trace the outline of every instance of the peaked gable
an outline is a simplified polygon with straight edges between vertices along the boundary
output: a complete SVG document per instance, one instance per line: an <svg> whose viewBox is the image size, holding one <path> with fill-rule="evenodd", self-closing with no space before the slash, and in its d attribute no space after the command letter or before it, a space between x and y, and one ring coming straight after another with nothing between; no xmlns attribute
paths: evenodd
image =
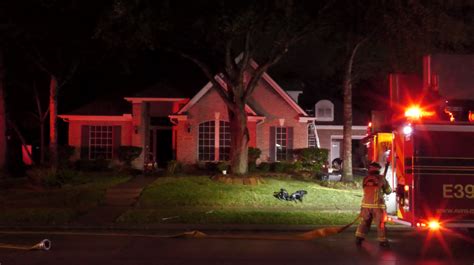
<svg viewBox="0 0 474 265"><path fill-rule="evenodd" d="M285 102L301 116L309 116L273 79L265 72L262 77L261 81L265 81L283 100ZM181 115L184 114L205 95L212 88L212 84L210 81L185 105L177 114ZM216 74L215 78L221 85L225 89L227 89L227 84L222 80L223 79ZM246 105L246 109L249 114L257 115L256 113L250 106ZM250 65L254 70L258 68L258 64L253 60L251 60Z"/></svg>

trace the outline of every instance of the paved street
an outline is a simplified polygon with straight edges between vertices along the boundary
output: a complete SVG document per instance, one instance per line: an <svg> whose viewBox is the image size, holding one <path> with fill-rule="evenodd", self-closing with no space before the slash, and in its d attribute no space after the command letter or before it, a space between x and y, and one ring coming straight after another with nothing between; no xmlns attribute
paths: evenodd
<svg viewBox="0 0 474 265"><path fill-rule="evenodd" d="M305 264L378 264L382 265L403 264L424 264L428 265L451 264L474 265L474 244L467 239L454 236L444 237L441 241L434 238L427 240L426 234L414 233L410 231L390 232L391 248L387 250L380 249L373 238L369 238L362 247L358 248L354 245L353 231L348 231L338 235L311 241L230 240L226 239L185 239L165 238L159 237L165 233L153 235L149 233L144 236L119 234L109 235L22 234L18 235L0 233L0 243L30 244L38 242L44 238L49 238L52 242L52 249L48 251L25 251L0 249L0 265L29 264L53 265L58 264L174 264L273 264ZM222 232L211 231L207 234L225 234ZM238 232L239 236L246 233L254 235L259 233ZM271 234L267 232L263 235Z"/></svg>

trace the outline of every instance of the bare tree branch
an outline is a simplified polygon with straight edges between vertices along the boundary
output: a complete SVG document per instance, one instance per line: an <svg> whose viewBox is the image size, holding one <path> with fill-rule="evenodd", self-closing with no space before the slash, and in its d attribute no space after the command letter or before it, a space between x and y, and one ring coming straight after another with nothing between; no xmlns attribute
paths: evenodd
<svg viewBox="0 0 474 265"><path fill-rule="evenodd" d="M287 49L283 49L281 52L265 63L257 68L251 78L248 84L244 94L243 97L244 102L246 103L248 99L252 94L259 81L265 72L272 66L279 62L284 55L287 51Z"/></svg>
<svg viewBox="0 0 474 265"><path fill-rule="evenodd" d="M231 109L234 107L234 103L231 100L229 96L227 91L222 86L215 78L215 76L210 69L210 67L200 60L186 53L167 48L167 51L175 53L188 60L189 60L198 66L211 83L226 105Z"/></svg>

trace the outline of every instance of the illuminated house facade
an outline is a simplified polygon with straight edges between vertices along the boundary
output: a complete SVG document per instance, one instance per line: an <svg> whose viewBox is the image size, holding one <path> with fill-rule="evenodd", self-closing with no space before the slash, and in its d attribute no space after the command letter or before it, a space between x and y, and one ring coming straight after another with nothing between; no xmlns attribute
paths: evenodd
<svg viewBox="0 0 474 265"><path fill-rule="evenodd" d="M174 160L191 165L200 161L217 161L228 160L230 149L230 134L227 107L210 82L192 97L182 96L174 89L160 87L154 88L132 97L125 97L122 109L113 104L95 103L68 114L60 115L63 120L69 123L68 143L76 149L74 159L116 159L118 146L138 146L144 150L139 158L134 161L134 167L141 168L152 157L163 167L167 161ZM308 115L269 75L264 74L246 106L250 139L249 146L259 148L262 152L260 159L264 162L284 161L290 158L291 150L317 145L316 136L313 124L315 117Z"/></svg>

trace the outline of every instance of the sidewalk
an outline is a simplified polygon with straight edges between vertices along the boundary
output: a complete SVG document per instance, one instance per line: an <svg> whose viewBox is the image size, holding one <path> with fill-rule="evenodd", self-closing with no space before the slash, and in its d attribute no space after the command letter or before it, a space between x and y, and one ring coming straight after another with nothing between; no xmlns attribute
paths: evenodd
<svg viewBox="0 0 474 265"><path fill-rule="evenodd" d="M99 227L112 225L117 218L127 210L133 207L137 201L145 187L155 181L156 177L141 176L137 176L125 183L121 183L106 190L104 201L97 208L90 211L73 222L71 226L82 226Z"/></svg>

